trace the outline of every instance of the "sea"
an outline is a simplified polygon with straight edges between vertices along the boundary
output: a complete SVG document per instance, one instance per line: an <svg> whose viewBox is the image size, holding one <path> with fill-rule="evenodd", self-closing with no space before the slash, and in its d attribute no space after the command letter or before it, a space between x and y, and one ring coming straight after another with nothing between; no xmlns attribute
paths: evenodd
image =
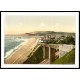
<svg viewBox="0 0 80 80"><path fill-rule="evenodd" d="M21 36L5 36L4 49L4 55L5 59L9 54L10 56L11 52L13 52L16 48L16 47L20 46L20 44L24 42L24 41L29 39L31 37Z"/></svg>

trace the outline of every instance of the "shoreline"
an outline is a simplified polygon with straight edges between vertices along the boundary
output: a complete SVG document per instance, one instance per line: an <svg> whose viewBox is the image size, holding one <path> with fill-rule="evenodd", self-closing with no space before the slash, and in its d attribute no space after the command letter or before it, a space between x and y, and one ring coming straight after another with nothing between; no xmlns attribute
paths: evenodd
<svg viewBox="0 0 80 80"><path fill-rule="evenodd" d="M6 55L3 57L6 58L9 56L19 48L25 43L23 42L28 42L29 39L26 39L23 41L18 45L6 52Z"/></svg>
<svg viewBox="0 0 80 80"><path fill-rule="evenodd" d="M19 47L6 58L5 57L4 63L7 64L19 64L25 61L28 57L28 56L31 52L33 48L37 45L38 41L39 40L35 38L31 38L28 40L23 42L21 46Z"/></svg>

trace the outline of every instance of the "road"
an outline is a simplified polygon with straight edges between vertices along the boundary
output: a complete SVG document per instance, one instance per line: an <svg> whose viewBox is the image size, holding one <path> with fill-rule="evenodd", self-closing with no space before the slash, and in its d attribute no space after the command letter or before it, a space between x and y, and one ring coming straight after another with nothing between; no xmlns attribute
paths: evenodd
<svg viewBox="0 0 80 80"><path fill-rule="evenodd" d="M31 38L29 41L24 43L25 44L20 47L9 56L5 59L5 64L22 64L28 57L31 52L37 44L37 39L35 38Z"/></svg>

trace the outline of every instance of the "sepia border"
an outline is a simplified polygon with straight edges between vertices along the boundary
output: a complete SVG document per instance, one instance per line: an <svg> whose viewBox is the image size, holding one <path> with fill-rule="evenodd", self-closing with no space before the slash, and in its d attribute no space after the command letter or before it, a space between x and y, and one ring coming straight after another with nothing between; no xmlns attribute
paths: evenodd
<svg viewBox="0 0 80 80"><path fill-rule="evenodd" d="M0 61L1 59L1 64L0 68L3 69L79 69L80 68L79 65L80 65L79 58L79 11L2 11L0 12L1 18L1 58ZM77 60L78 58L77 67L72 66L74 67L56 67L58 68L54 67L56 68L52 67L34 67L36 66L30 67L25 67L27 66L23 67L19 67L19 63L17 67L15 66L14 68L13 65L14 65L16 64L11 64L12 66L6 66L4 67L2 63L3 63L2 54L2 47L3 49L2 45L4 45L4 41L3 36L4 38L3 34L4 36L3 32L4 33L3 27L2 26L4 26L2 23L2 13L8 13L6 12L11 12L9 13L14 12L12 13L17 12L41 12L39 13L43 12L47 13L46 12L52 13L50 12L67 12L65 13L70 12L72 12L70 13L74 12L78 14L78 25L77 23L78 26L76 31L77 35L76 34L76 39L77 47L76 45L77 50L76 53L78 53ZM47 66L47 65L46 64L46 66ZM58 66L58 65L57 64L57 66Z"/></svg>

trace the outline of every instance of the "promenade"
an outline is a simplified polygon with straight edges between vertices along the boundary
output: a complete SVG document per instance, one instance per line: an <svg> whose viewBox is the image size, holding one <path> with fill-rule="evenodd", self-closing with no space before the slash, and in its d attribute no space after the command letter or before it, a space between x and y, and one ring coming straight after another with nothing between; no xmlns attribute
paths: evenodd
<svg viewBox="0 0 80 80"><path fill-rule="evenodd" d="M28 57L31 52L37 44L37 40L38 41L36 38L33 38L29 39L29 40L24 42L24 44L17 49L17 50L12 53L11 54L11 55L6 58L5 59L4 63L7 64L22 64Z"/></svg>

